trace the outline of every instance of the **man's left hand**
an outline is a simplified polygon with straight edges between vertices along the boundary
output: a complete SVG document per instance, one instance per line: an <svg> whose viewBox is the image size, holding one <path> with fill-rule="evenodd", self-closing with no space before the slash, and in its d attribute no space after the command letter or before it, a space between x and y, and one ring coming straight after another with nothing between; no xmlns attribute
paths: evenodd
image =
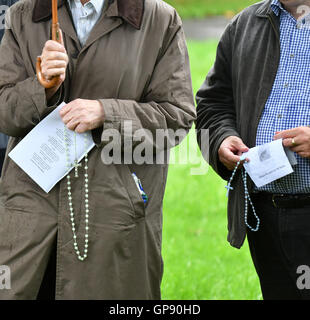
<svg viewBox="0 0 310 320"><path fill-rule="evenodd" d="M283 146L285 147L289 147L292 151L297 153L300 156L304 158L310 158L310 127L297 127L297 128L286 130L280 132L276 132L274 139L283 139Z"/></svg>
<svg viewBox="0 0 310 320"><path fill-rule="evenodd" d="M82 133L99 127L103 124L104 120L104 112L102 104L96 100L92 100L76 99L63 107L60 111L60 115L63 121L67 128L78 133Z"/></svg>

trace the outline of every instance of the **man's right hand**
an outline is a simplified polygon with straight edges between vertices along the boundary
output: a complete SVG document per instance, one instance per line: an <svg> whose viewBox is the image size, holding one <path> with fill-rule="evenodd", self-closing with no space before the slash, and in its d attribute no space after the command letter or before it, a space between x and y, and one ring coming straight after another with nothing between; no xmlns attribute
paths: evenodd
<svg viewBox="0 0 310 320"><path fill-rule="evenodd" d="M225 139L222 143L218 151L219 159L225 166L228 170L233 171L240 158L242 154L242 153L247 152L249 149L238 136L230 136Z"/></svg>
<svg viewBox="0 0 310 320"><path fill-rule="evenodd" d="M57 86L46 90L46 97L48 101L57 91L61 85L64 81L66 76L66 70L69 60L63 41L62 33L60 32L61 43L51 40L49 40L46 42L41 55L41 68L44 78L48 80L56 76L60 76L60 81Z"/></svg>

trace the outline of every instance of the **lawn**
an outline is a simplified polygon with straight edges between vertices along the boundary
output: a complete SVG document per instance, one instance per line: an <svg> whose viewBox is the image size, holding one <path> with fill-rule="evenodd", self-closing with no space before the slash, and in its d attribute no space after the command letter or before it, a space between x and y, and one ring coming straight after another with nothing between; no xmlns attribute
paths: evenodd
<svg viewBox="0 0 310 320"><path fill-rule="evenodd" d="M183 300L194 299L218 300L251 299L261 299L259 284L249 253L247 244L240 250L232 248L226 240L227 235L225 183L210 168L205 175L191 175L191 170L193 166L189 164L185 165L170 165L164 207L163 253L165 264L165 269L162 287L163 299L179 299ZM214 60L217 41L195 42L188 42L194 89L195 93L202 83ZM193 129L187 140L190 145L190 152L197 152L197 147L195 140L195 133Z"/></svg>
<svg viewBox="0 0 310 320"><path fill-rule="evenodd" d="M240 11L244 8L258 1L252 0L164 0L170 4L177 9L178 13L182 16L183 19L190 18L203 18L207 16L214 15L225 15L231 17Z"/></svg>

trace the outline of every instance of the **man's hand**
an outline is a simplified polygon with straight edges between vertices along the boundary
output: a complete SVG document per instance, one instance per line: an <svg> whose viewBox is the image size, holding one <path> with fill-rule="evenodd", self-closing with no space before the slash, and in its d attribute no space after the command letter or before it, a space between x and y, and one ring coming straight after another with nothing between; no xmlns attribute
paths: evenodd
<svg viewBox="0 0 310 320"><path fill-rule="evenodd" d="M104 110L102 105L99 101L95 100L91 100L77 99L64 106L60 111L60 115L62 119L62 121L66 124L67 128L78 133L83 133L101 126L104 121Z"/></svg>
<svg viewBox="0 0 310 320"><path fill-rule="evenodd" d="M242 154L243 153L248 151L249 149L238 136L230 136L223 141L218 151L219 159L225 166L228 170L234 170L234 169Z"/></svg>
<svg viewBox="0 0 310 320"><path fill-rule="evenodd" d="M60 31L60 36L61 44L55 41L51 40L46 42L41 55L41 70L44 78L48 80L56 76L60 76L60 81L57 86L46 90L46 97L48 101L57 91L61 85L64 81L66 76L66 69L69 61L68 57L63 41L62 33Z"/></svg>
<svg viewBox="0 0 310 320"><path fill-rule="evenodd" d="M289 147L292 151L297 153L300 156L306 158L310 158L310 128L308 127L297 127L297 128L286 130L280 132L276 132L274 139L283 139L283 146L285 147Z"/></svg>

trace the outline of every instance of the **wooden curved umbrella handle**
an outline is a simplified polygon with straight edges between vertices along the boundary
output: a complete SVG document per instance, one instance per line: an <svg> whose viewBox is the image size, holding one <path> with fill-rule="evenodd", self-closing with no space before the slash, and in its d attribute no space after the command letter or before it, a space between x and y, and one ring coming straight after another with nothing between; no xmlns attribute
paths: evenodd
<svg viewBox="0 0 310 320"><path fill-rule="evenodd" d="M53 87L57 86L60 82L60 77L58 76L53 78L49 80L45 79L42 73L41 68L41 57L37 57L36 66L36 71L38 80L43 87L47 89L53 88Z"/></svg>
<svg viewBox="0 0 310 320"><path fill-rule="evenodd" d="M37 57L36 66L36 71L38 80L43 87L47 89L53 88L54 87L58 85L61 81L59 76L53 77L53 78L49 80L45 79L42 73L41 64L41 57ZM61 43L60 31L57 14L57 1L53 0L53 13L52 34L52 40L56 41L59 43Z"/></svg>

